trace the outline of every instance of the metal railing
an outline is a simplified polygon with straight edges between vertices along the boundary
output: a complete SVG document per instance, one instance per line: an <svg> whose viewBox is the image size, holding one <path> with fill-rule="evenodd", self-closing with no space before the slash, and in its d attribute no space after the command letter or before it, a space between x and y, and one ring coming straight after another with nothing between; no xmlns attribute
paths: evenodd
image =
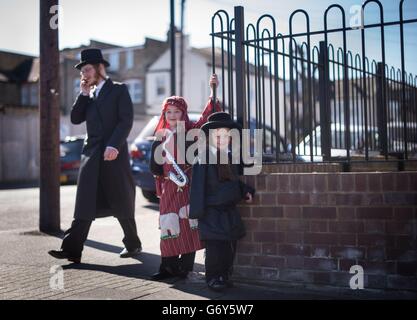
<svg viewBox="0 0 417 320"><path fill-rule="evenodd" d="M403 19L404 0L399 1L399 21L385 22L383 8L378 0L368 0L362 6L362 22L367 5L372 2L378 6L380 22L356 27L347 27L345 12L342 6L335 4L328 7L323 16L324 30L310 31L310 18L305 10L294 10L289 19L289 34L277 33L276 20L269 14L262 15L255 24L244 24L244 7L235 7L233 19L225 10L218 10L212 17L212 68L219 76L221 83L218 94L228 112L244 127L262 129L264 162L316 162L387 161L408 161L417 160L417 77L406 71L404 25L416 25L417 19ZM385 27L399 26L401 68L396 68L386 64ZM366 32L373 29L380 29L380 62L366 56ZM360 32L360 52L354 53L348 49L348 32ZM341 28L328 29L328 14L336 10L340 11ZM306 23L306 32L294 33L293 20L296 15L304 15ZM329 35L338 35L342 45L338 48L329 41ZM267 22L271 25L268 29L261 26Z"/></svg>

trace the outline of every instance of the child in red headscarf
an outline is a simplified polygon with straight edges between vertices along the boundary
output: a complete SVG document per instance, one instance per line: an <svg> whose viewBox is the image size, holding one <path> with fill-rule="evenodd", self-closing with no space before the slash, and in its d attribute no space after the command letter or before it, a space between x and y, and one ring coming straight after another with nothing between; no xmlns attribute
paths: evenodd
<svg viewBox="0 0 417 320"><path fill-rule="evenodd" d="M161 240L160 244L161 254L161 264L158 272L152 276L152 280L160 280L177 276L185 278L193 269L196 251L202 249L203 245L199 238L197 227L197 220L188 218L189 206L189 192L192 164L182 161L182 165L178 160L180 156L176 154L177 132L177 126L182 120L186 131L195 128L199 128L206 122L209 115L217 111L221 111L220 103L212 103L213 87L218 85L217 75L213 74L210 79L211 96L203 111L200 119L194 123L189 120L186 101L182 97L174 96L167 98L163 103L160 119L155 131L156 140L152 147L150 168L156 179L157 195L160 199L160 214L159 225L161 232ZM155 161L155 149L167 139L173 140L174 144L171 154L180 168L187 177L187 182L184 186L180 186L168 177L171 172L178 174L172 163L165 161L162 166ZM185 154L181 156L185 160Z"/></svg>

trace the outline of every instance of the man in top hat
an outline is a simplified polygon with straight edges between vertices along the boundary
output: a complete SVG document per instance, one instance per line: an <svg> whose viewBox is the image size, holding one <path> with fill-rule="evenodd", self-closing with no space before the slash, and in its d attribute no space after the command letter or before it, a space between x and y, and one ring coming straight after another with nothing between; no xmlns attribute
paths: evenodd
<svg viewBox="0 0 417 320"><path fill-rule="evenodd" d="M81 52L81 61L74 67L80 70L81 80L81 91L72 108L70 121L74 124L80 124L86 121L87 137L83 148L79 173L74 218L70 229L65 232L61 250L48 251L50 255L58 259L66 259L75 263L81 263L81 254L92 222L95 218L113 216L117 218L124 232L124 249L119 255L123 258L131 257L141 252L141 242L138 236L134 217L135 205L135 185L130 167L127 141L133 122L133 106L128 90L125 84L113 82L106 74L106 68L109 64L103 57L101 51L97 49L86 49Z"/></svg>

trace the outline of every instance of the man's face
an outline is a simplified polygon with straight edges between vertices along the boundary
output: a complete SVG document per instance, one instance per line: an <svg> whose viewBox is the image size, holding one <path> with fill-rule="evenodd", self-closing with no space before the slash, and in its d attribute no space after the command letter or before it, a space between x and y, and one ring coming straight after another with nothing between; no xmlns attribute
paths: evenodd
<svg viewBox="0 0 417 320"><path fill-rule="evenodd" d="M81 76L81 81L85 81L88 86L93 86L98 84L99 80L99 76L97 73L95 68L91 64L87 64L81 68L80 74Z"/></svg>

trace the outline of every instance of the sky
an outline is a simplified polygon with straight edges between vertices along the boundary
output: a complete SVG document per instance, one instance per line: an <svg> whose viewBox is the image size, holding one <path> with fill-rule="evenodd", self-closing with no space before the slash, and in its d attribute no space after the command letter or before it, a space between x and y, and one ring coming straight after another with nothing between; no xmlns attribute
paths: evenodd
<svg viewBox="0 0 417 320"><path fill-rule="evenodd" d="M82 44L88 44L90 39L112 43L123 46L141 45L147 36L165 41L169 25L169 0L61 0L60 41L60 48L76 47ZM186 0L185 19L185 32L190 35L190 44L195 47L206 47L211 45L211 18L218 9L226 10L233 17L233 6L242 5L245 10L245 23L255 23L262 14L271 14L277 22L277 32L288 33L288 18L294 10L302 8L309 13L311 30L323 30L323 13L330 4L337 3L344 7L349 23L351 7L363 4L361 0L246 0L242 1L230 0ZM39 49L39 0L0 0L0 50L10 51L38 55ZM417 59L412 58L417 50L417 23L405 26L406 36L406 53L407 69L417 74ZM386 41L387 63L399 67L399 27L386 28ZM371 58L380 59L379 29L367 32L367 53ZM393 21L399 19L398 8L399 0L381 0L384 7L384 21ZM365 23L375 23L380 19L377 5L370 3L365 12ZM405 0L405 19L417 18L417 0ZM360 51L359 33L348 38L348 46L355 53ZM329 16L329 28L340 26L340 13L335 9ZM299 32L305 31L305 20L300 14L294 18L294 31ZM177 17L175 22L179 25L180 0L175 0ZM333 38L329 39L336 44L340 43L341 37Z"/></svg>

